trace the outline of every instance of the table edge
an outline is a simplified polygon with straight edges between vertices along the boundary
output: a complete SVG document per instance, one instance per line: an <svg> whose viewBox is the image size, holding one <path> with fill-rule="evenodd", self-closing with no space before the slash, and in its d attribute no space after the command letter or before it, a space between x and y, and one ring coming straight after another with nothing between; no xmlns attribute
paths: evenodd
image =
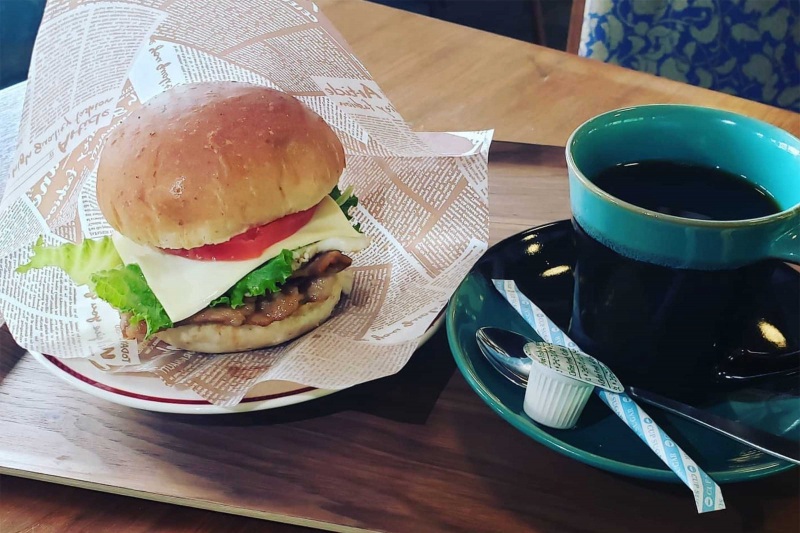
<svg viewBox="0 0 800 533"><path fill-rule="evenodd" d="M0 465L0 475L3 475L99 492L167 504L258 519L266 521L343 533L371 533L375 530L343 525L328 521L308 519L286 514L254 510L248 508L216 503L207 500L182 498L154 492L124 488L85 480L35 472Z"/></svg>

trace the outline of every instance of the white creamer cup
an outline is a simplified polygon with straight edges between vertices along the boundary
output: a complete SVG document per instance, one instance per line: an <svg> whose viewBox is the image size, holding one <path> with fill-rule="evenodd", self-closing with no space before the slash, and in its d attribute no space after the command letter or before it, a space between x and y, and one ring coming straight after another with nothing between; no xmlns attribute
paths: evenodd
<svg viewBox="0 0 800 533"><path fill-rule="evenodd" d="M529 342L522 349L532 362L523 407L526 414L536 422L557 429L565 429L574 427L595 387L617 392L625 391L623 387L608 367L599 361L584 353L558 345L545 342Z"/></svg>
<svg viewBox="0 0 800 533"><path fill-rule="evenodd" d="M543 425L557 429L567 429L575 426L589 398L595 387L593 384L580 381L564 375L548 367L533 359L525 395L523 407L526 414L535 421Z"/></svg>
<svg viewBox="0 0 800 533"><path fill-rule="evenodd" d="M527 344L523 350L532 359L537 359L550 371L549 364L557 367L556 373L579 382L589 381L597 389L597 395L691 490L699 513L726 509L720 488L652 419L640 406L624 392L624 387L605 365L591 357L571 358L574 364L561 364L565 358L548 348L533 351ZM577 349L576 344L531 301L520 291L513 280L491 280L496 288L544 341L564 348ZM525 412L533 418L528 409L529 402L538 407L544 403L531 391L542 390L537 386L530 385L526 391ZM577 411L579 417L582 407Z"/></svg>

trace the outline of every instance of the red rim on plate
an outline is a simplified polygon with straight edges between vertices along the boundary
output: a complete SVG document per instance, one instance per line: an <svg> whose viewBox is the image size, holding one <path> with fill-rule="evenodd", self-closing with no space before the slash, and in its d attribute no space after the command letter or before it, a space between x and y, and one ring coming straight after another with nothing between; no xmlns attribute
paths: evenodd
<svg viewBox="0 0 800 533"><path fill-rule="evenodd" d="M140 400L151 401L162 403L185 405L215 405L205 400L201 399L197 400L166 398L141 394L113 387L96 381L84 375L65 365L57 358L53 356L44 354L44 357L55 366L66 373L88 384L104 391ZM246 403L262 401L300 394L311 391L316 390L316 387L305 387L281 393L260 396L248 398L243 398L239 403Z"/></svg>
<svg viewBox="0 0 800 533"><path fill-rule="evenodd" d="M201 398L193 399L170 398L140 393L106 384L86 375L64 363L57 357L45 354L38 355L60 372L93 388L107 393L136 401L149 402L156 404L180 406L193 406L202 408L209 407L217 407L213 403ZM299 388L287 391L244 398L237 404L254 405L259 409L258 404L274 400L313 393L315 398L320 394L325 395L335 391L324 391L315 387L296 384ZM444 310L443 308L428 328L422 338L420 345L428 340L440 327L444 317ZM123 405L130 405L122 401ZM145 409L151 408L139 406Z"/></svg>

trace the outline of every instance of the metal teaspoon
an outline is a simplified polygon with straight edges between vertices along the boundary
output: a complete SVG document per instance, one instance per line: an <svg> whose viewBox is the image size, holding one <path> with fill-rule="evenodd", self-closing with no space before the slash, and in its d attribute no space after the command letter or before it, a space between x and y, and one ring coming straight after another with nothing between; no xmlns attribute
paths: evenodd
<svg viewBox="0 0 800 533"><path fill-rule="evenodd" d="M630 387L626 390L630 396L717 432L739 442L768 454L796 464L800 464L800 443L749 426L647 391L638 388ZM524 345L532 341L521 334L500 328L490 327L482 327L476 331L476 340L480 351L497 371L517 386L526 387L532 362L523 352Z"/></svg>

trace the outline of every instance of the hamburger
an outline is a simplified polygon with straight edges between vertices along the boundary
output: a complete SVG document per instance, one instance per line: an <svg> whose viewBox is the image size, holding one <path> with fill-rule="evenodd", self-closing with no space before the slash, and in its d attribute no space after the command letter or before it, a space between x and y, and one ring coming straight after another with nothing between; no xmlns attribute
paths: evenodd
<svg viewBox="0 0 800 533"><path fill-rule="evenodd" d="M358 201L349 188L342 192L337 186L346 163L342 143L324 120L292 96L260 86L233 82L210 82L177 86L152 98L128 116L108 136L97 167L96 190L98 207L114 231L109 237L52 247L36 242L31 260L17 271L48 266L62 267L76 283L86 285L121 312L123 336L140 340L154 336L180 349L211 353L249 350L283 343L315 328L329 318L343 294L348 294L352 283L349 255L366 247L370 240L352 223L349 212Z"/></svg>

